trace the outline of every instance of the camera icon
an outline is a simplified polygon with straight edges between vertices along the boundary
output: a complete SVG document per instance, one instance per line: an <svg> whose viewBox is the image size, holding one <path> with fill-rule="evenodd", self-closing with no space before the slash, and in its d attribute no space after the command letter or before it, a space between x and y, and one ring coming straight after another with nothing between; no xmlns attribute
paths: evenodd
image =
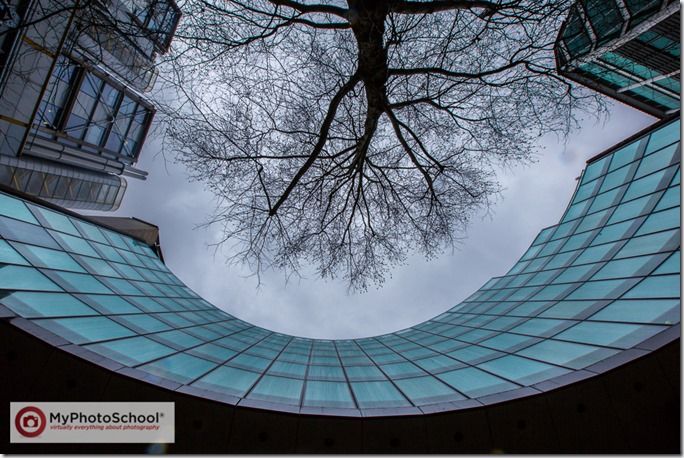
<svg viewBox="0 0 684 458"><path fill-rule="evenodd" d="M39 425L39 421L40 421L38 417L34 415L25 415L22 419L22 426L25 428L37 428Z"/></svg>

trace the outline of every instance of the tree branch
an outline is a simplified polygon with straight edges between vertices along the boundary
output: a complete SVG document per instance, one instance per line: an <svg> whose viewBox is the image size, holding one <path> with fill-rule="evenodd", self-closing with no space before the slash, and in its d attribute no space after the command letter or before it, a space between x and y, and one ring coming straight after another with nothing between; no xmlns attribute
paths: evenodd
<svg viewBox="0 0 684 458"><path fill-rule="evenodd" d="M354 87L358 83L360 79L358 75L354 74L337 92L330 102L326 115L321 125L318 140L308 159L297 172L283 193L275 203L269 212L269 216L275 215L280 207L287 199L291 192L296 186L300 180L313 164L319 155L325 145L330 127L335 117L338 106L342 100Z"/></svg>

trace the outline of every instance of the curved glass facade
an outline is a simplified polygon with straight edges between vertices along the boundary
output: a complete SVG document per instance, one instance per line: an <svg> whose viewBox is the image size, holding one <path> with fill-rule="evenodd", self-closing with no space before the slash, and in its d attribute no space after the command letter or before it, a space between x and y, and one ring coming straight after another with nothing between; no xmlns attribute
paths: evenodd
<svg viewBox="0 0 684 458"><path fill-rule="evenodd" d="M432 319L402 331L370 338L334 340L300 338L266 330L236 318L206 302L175 277L146 244L82 219L0 193L0 314L11 317L12 324L44 338L66 350L121 373L180 391L242 405L295 412L352 415L423 413L477 406L513 397L535 394L579 375L586 377L604 371L611 361L625 361L654 347L645 341L678 328L680 317L680 219L679 120L675 120L589 163L560 222L541 231L527 251L505 276L494 278L459 305Z"/></svg>

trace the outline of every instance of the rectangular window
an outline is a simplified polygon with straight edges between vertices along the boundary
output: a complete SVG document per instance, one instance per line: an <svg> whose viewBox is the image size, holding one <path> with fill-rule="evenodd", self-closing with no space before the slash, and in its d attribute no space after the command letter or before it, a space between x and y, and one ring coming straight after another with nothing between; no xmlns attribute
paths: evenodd
<svg viewBox="0 0 684 458"><path fill-rule="evenodd" d="M46 92L39 107L38 115L38 119L41 125L52 128L58 128L75 78L77 73L77 66L65 56L60 56L57 61Z"/></svg>
<svg viewBox="0 0 684 458"><path fill-rule="evenodd" d="M143 135L152 119L152 110L123 89L118 87L64 56L60 56L57 66L51 77L49 88L40 106L39 117L41 125L63 132L67 137L61 140L73 147L85 149L91 152L106 152L116 156L122 155L129 160L135 159L143 143ZM92 191L90 187L80 192L81 196L85 196Z"/></svg>

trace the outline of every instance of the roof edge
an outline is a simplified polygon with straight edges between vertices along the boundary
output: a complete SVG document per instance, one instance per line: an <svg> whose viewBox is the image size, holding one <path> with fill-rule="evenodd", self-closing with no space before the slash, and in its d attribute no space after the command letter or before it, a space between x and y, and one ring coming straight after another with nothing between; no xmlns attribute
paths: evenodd
<svg viewBox="0 0 684 458"><path fill-rule="evenodd" d="M616 151L626 145L635 141L639 138L644 136L657 129L679 118L681 113L679 110L678 112L667 116L639 131L607 149L588 159L587 158L586 164L588 165Z"/></svg>
<svg viewBox="0 0 684 458"><path fill-rule="evenodd" d="M146 245L155 250L155 246L149 245L146 241L139 237L122 231L110 225L101 222L86 215L81 214L69 209L60 206L35 196L16 189L2 183L0 183L0 191L13 195L30 202L68 215L88 222L97 226L103 227L124 236L130 237ZM156 227L156 225L143 221L145 223Z"/></svg>

